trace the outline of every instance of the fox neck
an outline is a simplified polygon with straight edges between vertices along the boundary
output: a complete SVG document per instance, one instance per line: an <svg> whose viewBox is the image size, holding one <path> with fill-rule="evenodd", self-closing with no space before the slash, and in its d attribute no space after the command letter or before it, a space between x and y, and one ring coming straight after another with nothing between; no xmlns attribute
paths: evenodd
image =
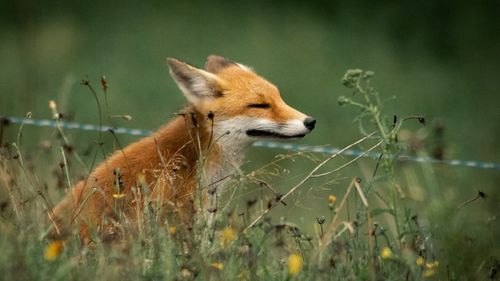
<svg viewBox="0 0 500 281"><path fill-rule="evenodd" d="M240 129L239 122L244 122L236 117L226 120L219 121L213 116L206 116L198 112L192 107L187 107L181 114L186 121L186 128L193 143L194 149L197 153L197 164L199 184L202 186L208 186L207 190L216 190L223 186L234 172L236 168L242 164L247 149L251 144L244 131Z"/></svg>

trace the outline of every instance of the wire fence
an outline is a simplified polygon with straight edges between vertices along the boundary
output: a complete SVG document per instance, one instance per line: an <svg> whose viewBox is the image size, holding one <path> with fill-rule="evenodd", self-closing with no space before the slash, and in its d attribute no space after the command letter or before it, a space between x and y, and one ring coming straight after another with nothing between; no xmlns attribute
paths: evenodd
<svg viewBox="0 0 500 281"><path fill-rule="evenodd" d="M149 136L153 131L120 127L102 126L91 124L85 124L74 122L66 122L62 121L58 122L46 119L37 119L14 117L2 117L2 122L8 124L18 124L31 125L39 127L50 127L55 128L59 126L66 129L71 129L87 131L99 131L106 132L111 131L117 134L123 134L135 136ZM350 149L341 152L341 148L326 146L314 146L297 144L280 142L264 141L257 141L252 145L259 147L290 150L306 152L332 154L339 153L346 156L371 158L376 159L380 157L380 153L376 152L368 152ZM408 155L392 155L397 161L406 161L423 163L442 164L452 166L458 166L482 169L493 169L500 170L500 163L487 162L470 160L441 160L428 157L420 157Z"/></svg>

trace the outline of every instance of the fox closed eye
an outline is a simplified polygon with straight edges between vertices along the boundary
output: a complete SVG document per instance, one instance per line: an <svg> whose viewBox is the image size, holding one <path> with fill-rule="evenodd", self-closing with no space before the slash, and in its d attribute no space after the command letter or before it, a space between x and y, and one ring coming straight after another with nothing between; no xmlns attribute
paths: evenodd
<svg viewBox="0 0 500 281"><path fill-rule="evenodd" d="M248 107L250 108L254 108L267 109L271 108L271 104L267 103L260 103L258 104L249 104Z"/></svg>

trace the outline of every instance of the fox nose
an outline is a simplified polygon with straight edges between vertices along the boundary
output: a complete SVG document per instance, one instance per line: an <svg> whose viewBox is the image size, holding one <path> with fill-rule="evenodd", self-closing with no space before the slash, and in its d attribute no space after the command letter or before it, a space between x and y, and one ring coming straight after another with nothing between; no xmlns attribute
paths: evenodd
<svg viewBox="0 0 500 281"><path fill-rule="evenodd" d="M303 121L305 127L311 131L312 130L315 128L316 121L315 119L311 117L307 117L304 121L304 123Z"/></svg>

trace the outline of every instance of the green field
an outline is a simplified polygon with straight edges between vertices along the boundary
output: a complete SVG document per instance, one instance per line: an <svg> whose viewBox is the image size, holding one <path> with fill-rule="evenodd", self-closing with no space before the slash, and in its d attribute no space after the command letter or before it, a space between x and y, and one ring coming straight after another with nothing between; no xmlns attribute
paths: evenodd
<svg viewBox="0 0 500 281"><path fill-rule="evenodd" d="M151 2L142 4L91 1L80 4L18 1L2 4L0 26L0 116L24 116L29 112L33 119L52 119L49 101L54 100L65 121L98 124L98 109L90 91L79 82L88 79L97 91L105 112L131 115L133 120L105 119L107 125L154 130L169 120L186 102L168 73L165 57L174 57L201 67L209 54L218 54L250 66L279 87L286 103L318 119L316 130L298 143L343 147L363 137L358 124L359 108L339 105L339 97L360 98L340 82L346 70L358 68L375 72L372 83L384 101L384 121L389 127L394 116L424 115L425 126L411 119L398 131L398 142L390 141L390 149L413 155L500 163L500 99L499 94L500 6L496 1L466 2L399 3L366 1L257 3L215 2ZM77 237L68 238L62 250L43 237L46 229L44 210L62 197L66 184L85 176L95 151L96 132L63 130L73 151L67 155L68 178L61 168L63 141L55 129L10 124L2 128L0 163L0 279L13 280L295 280L499 280L500 271L499 170L403 162L388 163L373 176L378 161L364 158L329 176L310 180L285 200L288 205L277 204L257 226L243 233L246 226L265 211L274 194L251 181L254 176L269 182L284 195L329 155L309 153L302 154L276 149L252 148L241 173L221 198L226 208L218 215L211 242L203 239L204 227L202 220L192 234L193 246L187 255L174 231L148 224L139 235L133 235L115 244L98 243L91 249L80 246ZM109 134L104 135L105 154L138 138L120 135L117 141ZM338 168L353 157L338 157L322 168L323 172ZM356 187L345 193L357 176L369 203L366 208ZM99 79L105 75L109 85L107 96L109 105L106 109ZM325 249L321 228L333 235ZM366 150L377 141L371 140L355 147ZM279 166L260 168L280 158ZM46 257L44 251L53 247L54 257ZM366 129L376 129L366 118Z"/></svg>

